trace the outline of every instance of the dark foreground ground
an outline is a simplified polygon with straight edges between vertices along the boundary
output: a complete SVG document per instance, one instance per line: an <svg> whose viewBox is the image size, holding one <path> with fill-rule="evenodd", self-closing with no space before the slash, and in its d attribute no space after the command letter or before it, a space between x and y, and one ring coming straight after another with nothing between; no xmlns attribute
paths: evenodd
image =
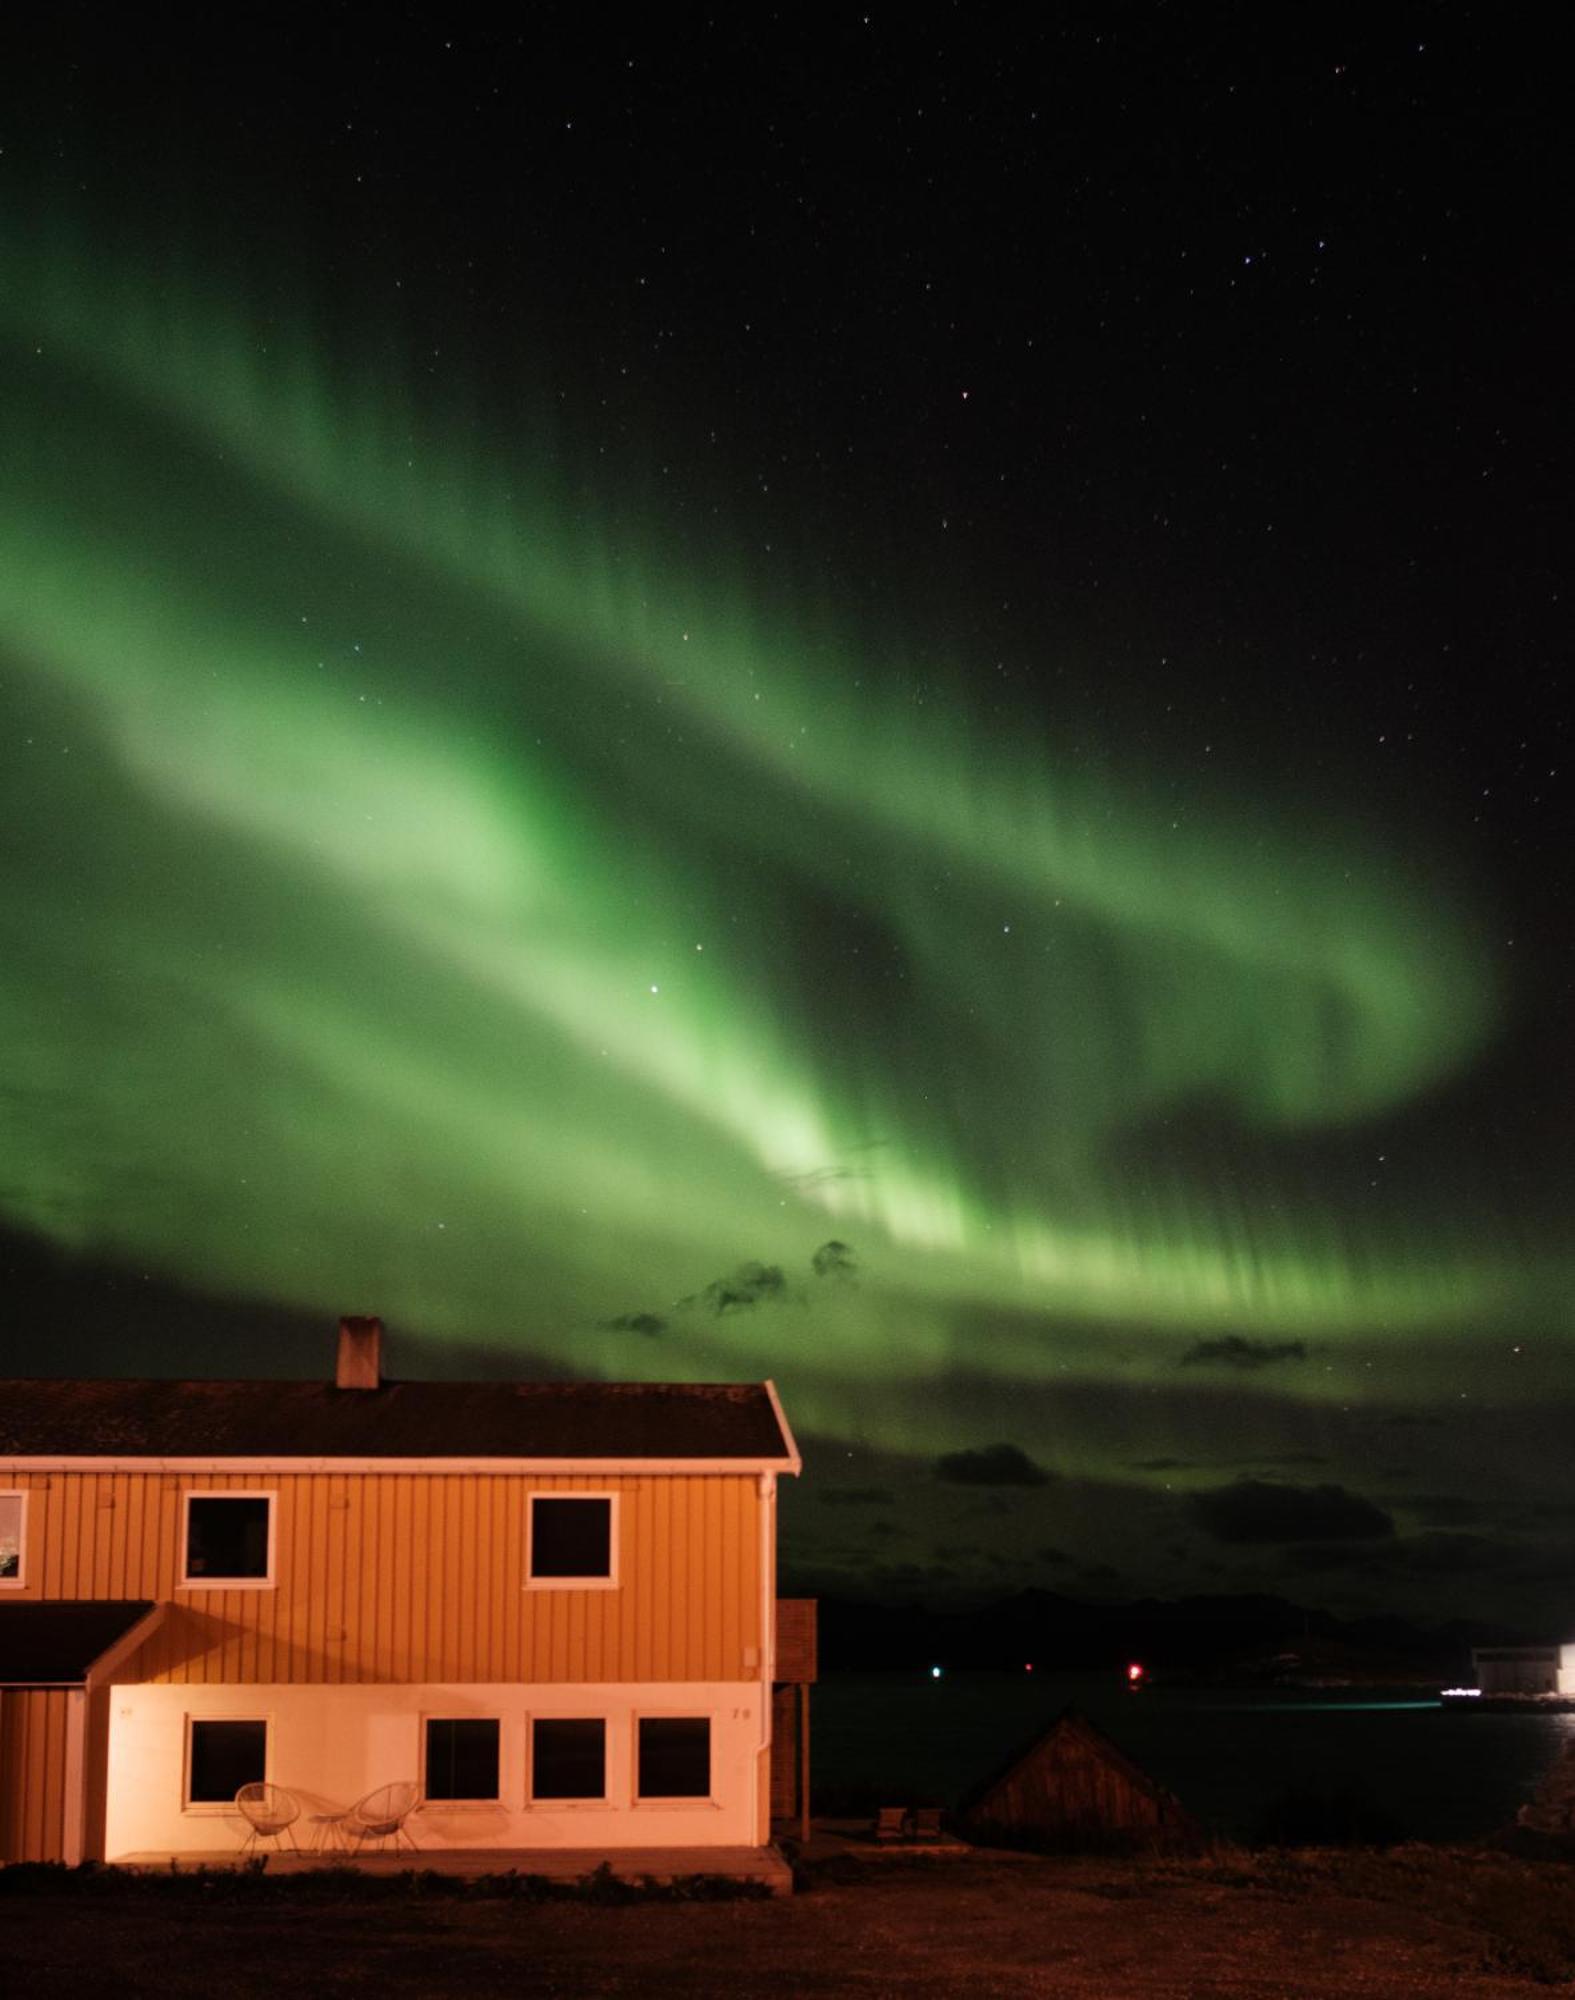
<svg viewBox="0 0 1575 2000"><path fill-rule="evenodd" d="M0 1987L21 1996L128 1996L338 1996L648 1995L783 2000L840 1996L1098 1996L1100 2000L1269 2000L1269 1996L1396 1996L1396 2000L1526 2000L1575 1975L1575 1869L1462 1851L1409 1848L1387 1853L1230 1854L1174 1864L960 1855L831 1862L790 1900L550 1901L417 1881L370 1890L353 1879L320 1881L303 1895L301 1882L67 1884L0 1872Z"/></svg>

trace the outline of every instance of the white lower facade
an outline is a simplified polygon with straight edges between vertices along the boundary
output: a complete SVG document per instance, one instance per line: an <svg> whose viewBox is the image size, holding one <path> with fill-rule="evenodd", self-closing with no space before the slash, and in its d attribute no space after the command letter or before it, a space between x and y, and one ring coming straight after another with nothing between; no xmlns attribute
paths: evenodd
<svg viewBox="0 0 1575 2000"><path fill-rule="evenodd" d="M407 1779L429 1790L428 1749L452 1736L448 1723L496 1725L496 1798L426 1800L407 1825L422 1850L758 1846L768 1837L769 1723L759 1680L738 1683L353 1685L114 1685L109 1692L104 1856L109 1861L148 1853L235 1855L249 1829L231 1803L193 1800L194 1742L199 1767L219 1740L254 1747L266 1768L246 1773L291 1790L302 1804L294 1834L303 1848L334 1837L329 1817L381 1786ZM534 1723L599 1720L604 1724L603 1797L567 1800L532 1796L532 1747L549 1739ZM641 1797L642 1741L648 1779L653 1769L650 1747L664 1723L688 1725L665 1735L683 1737L681 1784L705 1786L704 1796ZM495 1732L485 1726L467 1732L489 1755ZM696 1779L698 1744L708 1737L708 1772ZM254 1724L250 1731L204 1729L203 1724Z"/></svg>

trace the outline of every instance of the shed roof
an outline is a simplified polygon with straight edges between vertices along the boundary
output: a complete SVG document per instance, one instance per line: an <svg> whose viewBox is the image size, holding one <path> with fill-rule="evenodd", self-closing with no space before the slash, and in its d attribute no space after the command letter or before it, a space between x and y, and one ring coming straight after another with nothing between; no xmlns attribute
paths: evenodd
<svg viewBox="0 0 1575 2000"><path fill-rule="evenodd" d="M0 1604L0 1687L81 1686L96 1663L155 1609L147 1600L66 1600L57 1602Z"/></svg>
<svg viewBox="0 0 1575 2000"><path fill-rule="evenodd" d="M330 1383L283 1381L67 1380L33 1378L0 1383L0 1458L185 1458L661 1460L715 1460L797 1469L797 1452L769 1384L384 1382L376 1389L341 1389Z"/></svg>
<svg viewBox="0 0 1575 2000"><path fill-rule="evenodd" d="M958 1813L963 1825L976 1837L1000 1836L1017 1841L1098 1845L1106 1841L1191 1845L1202 1838L1202 1829L1171 1792L1145 1772L1075 1707L1068 1707L965 1799Z"/></svg>

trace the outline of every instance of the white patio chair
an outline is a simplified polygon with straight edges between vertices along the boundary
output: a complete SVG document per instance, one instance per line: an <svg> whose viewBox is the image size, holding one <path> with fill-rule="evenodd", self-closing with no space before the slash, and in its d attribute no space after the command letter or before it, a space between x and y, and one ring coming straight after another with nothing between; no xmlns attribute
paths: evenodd
<svg viewBox="0 0 1575 2000"><path fill-rule="evenodd" d="M396 1851L402 1844L412 1851L419 1851L405 1824L406 1819L423 1803L421 1788L410 1781L400 1781L378 1788L357 1802L345 1818L343 1830L357 1853L369 1841L382 1845L391 1841Z"/></svg>
<svg viewBox="0 0 1575 2000"><path fill-rule="evenodd" d="M234 1798L236 1807L248 1823L248 1832L241 1848L242 1853L256 1850L264 1840L273 1840L276 1851L283 1851L286 1839L290 1849L299 1852L293 1827L301 1812L300 1801L286 1788L263 1782L251 1782L241 1787Z"/></svg>

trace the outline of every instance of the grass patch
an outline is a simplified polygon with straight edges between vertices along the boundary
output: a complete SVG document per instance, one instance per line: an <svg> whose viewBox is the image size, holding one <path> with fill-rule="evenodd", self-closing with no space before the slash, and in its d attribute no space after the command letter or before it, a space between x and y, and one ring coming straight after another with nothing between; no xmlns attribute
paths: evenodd
<svg viewBox="0 0 1575 2000"><path fill-rule="evenodd" d="M1477 1933L1483 1942L1482 1968L1551 1983L1575 1982L1575 1874L1568 1863L1531 1861L1487 1847L1445 1848L1411 1844L1386 1849L1334 1848L1219 1850L1198 1860L1156 1864L1144 1872L1156 1893L1164 1882L1194 1881L1297 1901L1335 1894L1397 1907Z"/></svg>
<svg viewBox="0 0 1575 2000"><path fill-rule="evenodd" d="M134 1902L167 1901L204 1904L297 1906L427 1902L586 1902L602 1904L718 1902L770 1898L766 1883L700 1873L661 1881L650 1877L623 1880L607 1862L581 1877L551 1877L512 1870L467 1877L417 1867L394 1874L370 1874L351 1868L326 1868L288 1875L269 1873L266 1856L237 1867L171 1866L157 1870L134 1870L96 1864L19 1863L0 1868L0 1897L117 1898Z"/></svg>

